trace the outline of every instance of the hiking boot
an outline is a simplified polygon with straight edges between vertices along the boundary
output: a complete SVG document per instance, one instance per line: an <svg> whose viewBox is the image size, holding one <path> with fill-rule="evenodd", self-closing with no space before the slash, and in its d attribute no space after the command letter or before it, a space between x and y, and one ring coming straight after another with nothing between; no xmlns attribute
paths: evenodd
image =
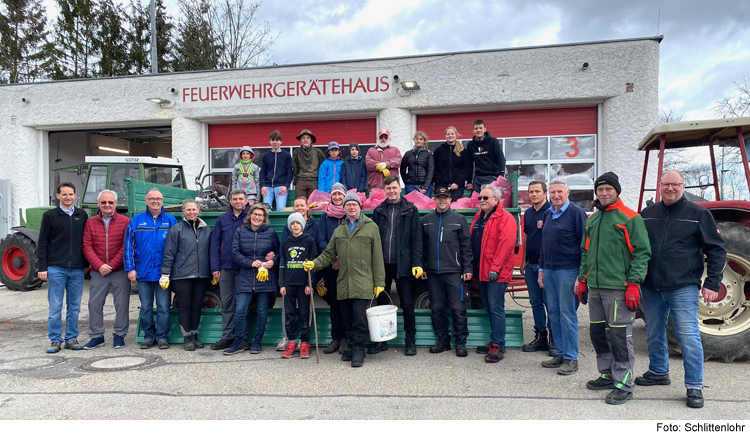
<svg viewBox="0 0 750 448"><path fill-rule="evenodd" d="M296 343L294 342L288 342L286 349L281 356L286 359L290 359L292 356L296 348Z"/></svg>
<svg viewBox="0 0 750 448"><path fill-rule="evenodd" d="M89 342L85 344L83 348L86 350L91 350L102 346L106 343L104 337L98 337L96 338L92 338ZM151 341L151 342L153 346L153 341Z"/></svg>
<svg viewBox="0 0 750 448"><path fill-rule="evenodd" d="M194 351L195 349L195 345L192 333L184 336L184 350L187 351Z"/></svg>
<svg viewBox="0 0 750 448"><path fill-rule="evenodd" d="M211 345L210 348L212 350L224 350L232 345L234 339L228 340L221 339L221 340Z"/></svg>
<svg viewBox="0 0 750 448"><path fill-rule="evenodd" d="M563 359L561 355L558 355L547 361L544 361L540 364L544 367L549 368L556 368L560 367L563 363Z"/></svg>
<svg viewBox="0 0 750 448"><path fill-rule="evenodd" d="M549 356L554 357L558 356L558 351L556 346L554 342L550 336L550 340L548 344L549 348L548 353Z"/></svg>
<svg viewBox="0 0 750 448"><path fill-rule="evenodd" d="M65 342L65 348L68 349L76 351L78 350L82 350L83 348L78 342L76 339L74 339Z"/></svg>
<svg viewBox="0 0 750 448"><path fill-rule="evenodd" d="M334 353L338 351L340 346L340 341L334 340L333 339L323 351L324 354L330 354Z"/></svg>
<svg viewBox="0 0 750 448"><path fill-rule="evenodd" d="M350 351L351 350L351 346L348 340L346 339L342 339L339 348L338 353L343 355L345 353Z"/></svg>
<svg viewBox="0 0 750 448"><path fill-rule="evenodd" d="M169 349L169 344L167 340L165 339L161 339L159 340L158 341L158 348L163 350L165 349Z"/></svg>
<svg viewBox="0 0 750 448"><path fill-rule="evenodd" d="M367 350L368 355L369 354L376 354L388 350L387 342L377 342Z"/></svg>
<svg viewBox="0 0 750 448"><path fill-rule="evenodd" d="M490 343L489 343L485 346L480 346L476 347L476 353L485 355L489 353Z"/></svg>
<svg viewBox="0 0 750 448"><path fill-rule="evenodd" d="M414 339L409 338L405 342L405 356L415 356L417 353L416 347Z"/></svg>
<svg viewBox="0 0 750 448"><path fill-rule="evenodd" d="M234 355L242 352L245 351L245 345L244 343L240 341L235 339L231 346L223 351L224 355Z"/></svg>
<svg viewBox="0 0 750 448"><path fill-rule="evenodd" d="M277 344L276 349L276 351L286 351L289 341L286 337L283 337L281 341Z"/></svg>
<svg viewBox="0 0 750 448"><path fill-rule="evenodd" d="M364 360L366 356L364 349L361 347L357 347L357 350L352 350L351 361L351 367L359 367L363 366Z"/></svg>
<svg viewBox="0 0 750 448"><path fill-rule="evenodd" d="M562 365L557 369L557 373L561 375L570 375L578 371L578 364L577 360L563 360Z"/></svg>
<svg viewBox="0 0 750 448"><path fill-rule="evenodd" d="M439 337L437 341L430 348L430 353L440 353L451 349L450 339L445 337Z"/></svg>
<svg viewBox="0 0 750 448"><path fill-rule="evenodd" d="M485 362L492 363L496 363L503 359L504 355L504 350L497 344L491 343L488 349L488 353L485 357Z"/></svg>
<svg viewBox="0 0 750 448"><path fill-rule="evenodd" d="M121 336L116 336L116 334L113 338L113 348L118 349L123 348L125 347L124 338Z"/></svg>
<svg viewBox="0 0 750 448"><path fill-rule="evenodd" d="M525 344L521 347L523 352L549 351L548 336L548 331L539 331L535 329L535 337L529 344Z"/></svg>
<svg viewBox="0 0 750 448"><path fill-rule="evenodd" d="M307 342L302 342L300 345L300 352L299 350L300 356L299 354L300 359L306 359L310 358L310 351L311 345Z"/></svg>
<svg viewBox="0 0 750 448"><path fill-rule="evenodd" d="M687 389L687 399L686 406L692 408L702 408L704 404L703 393L702 395L702 390L698 389Z"/></svg>
<svg viewBox="0 0 750 448"><path fill-rule="evenodd" d="M468 356L468 352L465 346L466 345L461 344L456 346L455 353L457 357L466 357Z"/></svg>
<svg viewBox="0 0 750 448"><path fill-rule="evenodd" d="M193 341L196 349L200 349L204 348L204 344L199 341L198 336L199 335L195 334L193 336Z"/></svg>
<svg viewBox="0 0 750 448"><path fill-rule="evenodd" d="M596 379L588 381L586 385L587 389L592 390L601 390L614 389L615 387L614 380L608 379L603 375Z"/></svg>
<svg viewBox="0 0 750 448"><path fill-rule="evenodd" d="M605 399L605 403L612 405L618 405L626 403L628 400L632 399L633 393L628 391L625 391L621 389L616 388L609 393Z"/></svg>
<svg viewBox="0 0 750 448"><path fill-rule="evenodd" d="M140 349L149 349L154 346L154 340L146 339L140 345Z"/></svg>
<svg viewBox="0 0 750 448"><path fill-rule="evenodd" d="M642 386L665 385L669 385L671 382L668 374L658 375L648 371L639 377L636 377L635 382L636 385Z"/></svg>
<svg viewBox="0 0 750 448"><path fill-rule="evenodd" d="M52 342L46 353L53 354L58 353L61 349L61 343L59 342Z"/></svg>

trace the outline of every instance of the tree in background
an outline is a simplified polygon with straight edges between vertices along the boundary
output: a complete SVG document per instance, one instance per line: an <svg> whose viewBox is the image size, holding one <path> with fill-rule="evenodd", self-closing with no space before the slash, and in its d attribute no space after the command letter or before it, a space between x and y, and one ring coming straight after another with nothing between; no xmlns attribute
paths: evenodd
<svg viewBox="0 0 750 448"><path fill-rule="evenodd" d="M735 88L735 92L730 96L725 97L715 103L713 107L714 112L718 115L724 118L733 117L739 117L750 116L750 75L745 74L742 82L733 81Z"/></svg>
<svg viewBox="0 0 750 448"><path fill-rule="evenodd" d="M177 34L174 45L173 58L173 70L181 71L209 70L218 68L221 47L217 42L217 37L212 25L210 17L213 12L211 3L207 0L180 0L179 5L181 15L177 27Z"/></svg>
<svg viewBox="0 0 750 448"><path fill-rule="evenodd" d="M123 26L123 18L127 18L124 9L120 4L116 4L111 0L101 0L98 12L100 26L96 32L96 44L100 57L99 62L94 72L94 76L104 77L121 76L132 74L131 67L132 62L129 54L127 30Z"/></svg>
<svg viewBox="0 0 750 448"><path fill-rule="evenodd" d="M43 65L48 56L45 50L45 45L48 32L46 30L46 10L41 0L1 0L0 5L0 82L6 83L32 82L44 77Z"/></svg>
<svg viewBox="0 0 750 448"><path fill-rule="evenodd" d="M150 9L147 1L146 5L138 1L130 0L129 11L127 15L127 36L126 41L129 52L128 56L132 74L147 74L151 72L151 46ZM166 12L166 8L162 0L156 0L156 27L158 72L166 72L171 71L172 60L170 54L170 50L174 25L171 18Z"/></svg>
<svg viewBox="0 0 750 448"><path fill-rule="evenodd" d="M88 78L96 75L99 58L99 46L97 42L97 34L99 27L99 19L97 15L97 4L95 0L56 0L60 10L55 23L52 39L46 46L51 55L48 67L49 77L53 79Z"/></svg>
<svg viewBox="0 0 750 448"><path fill-rule="evenodd" d="M254 25L255 16L263 2L252 3L245 0L219 0L218 4L213 9L211 19L218 43L221 47L221 53L219 63L219 68L237 68L267 65L270 61L269 52L279 34L273 35L271 26L268 21L264 21L262 25Z"/></svg>

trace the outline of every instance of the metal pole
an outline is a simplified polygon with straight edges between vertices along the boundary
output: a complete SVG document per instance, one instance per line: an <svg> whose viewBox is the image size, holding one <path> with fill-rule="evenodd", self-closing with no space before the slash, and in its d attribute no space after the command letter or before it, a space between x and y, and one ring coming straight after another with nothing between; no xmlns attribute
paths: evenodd
<svg viewBox="0 0 750 448"><path fill-rule="evenodd" d="M152 74L158 74L158 66L156 30L156 13L155 0L150 0L151 29L151 70Z"/></svg>
<svg viewBox="0 0 750 448"><path fill-rule="evenodd" d="M716 169L716 165L714 153L713 138L710 138L709 141L710 154L714 187L717 202L721 200L720 190L717 175Z"/></svg>
<svg viewBox="0 0 750 448"><path fill-rule="evenodd" d="M645 187L649 156L650 151L648 146L645 151L645 156L644 165L641 184L639 200L638 207L638 211L640 212L642 208Z"/></svg>
<svg viewBox="0 0 750 448"><path fill-rule="evenodd" d="M742 159L748 190L750 194L750 168L748 165L748 159L747 155L746 148L742 132L741 127L737 126L736 131Z"/></svg>
<svg viewBox="0 0 750 448"><path fill-rule="evenodd" d="M666 134L662 134L660 137L660 142L659 157L657 179L657 185L654 202L660 202L660 186L662 177L663 163L665 148Z"/></svg>

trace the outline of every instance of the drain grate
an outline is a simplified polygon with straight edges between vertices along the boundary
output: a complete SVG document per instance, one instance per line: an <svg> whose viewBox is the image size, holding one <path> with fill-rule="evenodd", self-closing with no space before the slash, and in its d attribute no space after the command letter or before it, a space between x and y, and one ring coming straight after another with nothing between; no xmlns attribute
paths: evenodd
<svg viewBox="0 0 750 448"><path fill-rule="evenodd" d="M95 358L83 363L79 368L84 371L97 372L107 372L133 370L148 367L154 365L160 361L161 357L150 355L143 356L131 356L105 357Z"/></svg>

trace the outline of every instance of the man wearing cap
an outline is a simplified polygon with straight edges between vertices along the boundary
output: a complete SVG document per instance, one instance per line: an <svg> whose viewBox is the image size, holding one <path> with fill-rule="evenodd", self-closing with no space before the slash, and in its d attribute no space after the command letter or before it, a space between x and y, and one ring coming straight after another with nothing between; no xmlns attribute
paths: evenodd
<svg viewBox="0 0 750 448"><path fill-rule="evenodd" d="M486 129L485 124L482 120L476 120L473 124L473 131L474 135L467 145L466 148L471 155L474 167L474 175L473 182L465 187L469 190L473 187L473 191L480 192L482 185L492 183L500 176L505 174L505 166L506 160L500 143L498 139L491 136Z"/></svg>
<svg viewBox="0 0 750 448"><path fill-rule="evenodd" d="M450 348L450 335L447 308L451 309L457 357L466 357L468 353L465 346L469 334L467 324L467 313L468 283L472 278L472 252L469 227L465 218L450 208L452 193L447 187L436 188L434 199L436 206L436 211L422 218L423 249L426 271L422 278L427 278L432 312L432 324L438 340L430 350L431 353L439 353Z"/></svg>
<svg viewBox="0 0 750 448"><path fill-rule="evenodd" d="M320 270L334 262L338 258L340 267L337 285L340 304L348 338L351 342L351 351L342 355L342 361L351 361L351 367L362 367L365 356L365 345L368 333L366 310L370 299L385 290L385 273L382 249L378 226L366 216L361 214L361 201L353 191L344 197L345 223L336 228L328 245L321 255L314 260L302 262L305 270Z"/></svg>
<svg viewBox="0 0 750 448"><path fill-rule="evenodd" d="M307 129L303 129L296 138L301 143L300 147L294 149L292 160L292 167L296 191L295 195L301 195L309 198L318 185L319 168L325 159L325 156L319 148L312 146L316 141L316 137Z"/></svg>
<svg viewBox="0 0 750 448"><path fill-rule="evenodd" d="M231 178L230 191L237 190L241 190L245 192L248 203L253 205L257 200L257 196L259 191L260 173L260 167L253 162L254 156L254 152L249 146L243 146L240 150L238 163L234 167Z"/></svg>
<svg viewBox="0 0 750 448"><path fill-rule="evenodd" d="M386 293L390 293L391 284L394 279L403 313L405 337L405 356L416 356L416 324L411 284L413 278L421 278L423 271L422 253L423 249L418 208L402 196L398 178L394 174L385 178L385 186L386 200L375 208L372 216L379 229L385 265L385 292L377 297L377 305L388 305L390 300ZM386 342L378 342L367 351L372 355L388 349Z"/></svg>
<svg viewBox="0 0 750 448"><path fill-rule="evenodd" d="M606 397L605 402L613 405L622 404L632 398L634 388L633 381L634 353L632 335L632 324L640 299L639 285L645 280L651 250L645 225L641 216L623 204L619 196L622 190L616 173L608 172L601 175L594 183L597 200L593 202L596 210L587 220L581 246L581 263L576 290L580 303L589 305L590 325L590 335L596 354L599 377L586 383L589 390L612 390Z"/></svg>
<svg viewBox="0 0 750 448"><path fill-rule="evenodd" d="M384 179L392 173L398 178L398 175L402 157L400 150L396 147L390 145L390 132L386 129L381 129L378 133L378 141L377 145L370 148L366 155L366 166L368 173L368 189L378 188L382 190L384 183Z"/></svg>
<svg viewBox="0 0 750 448"><path fill-rule="evenodd" d="M342 166L343 162L340 157L340 151L339 144L333 141L328 144L327 157L320 166L318 177L318 183L317 190L325 192L330 192L332 185L340 181Z"/></svg>

